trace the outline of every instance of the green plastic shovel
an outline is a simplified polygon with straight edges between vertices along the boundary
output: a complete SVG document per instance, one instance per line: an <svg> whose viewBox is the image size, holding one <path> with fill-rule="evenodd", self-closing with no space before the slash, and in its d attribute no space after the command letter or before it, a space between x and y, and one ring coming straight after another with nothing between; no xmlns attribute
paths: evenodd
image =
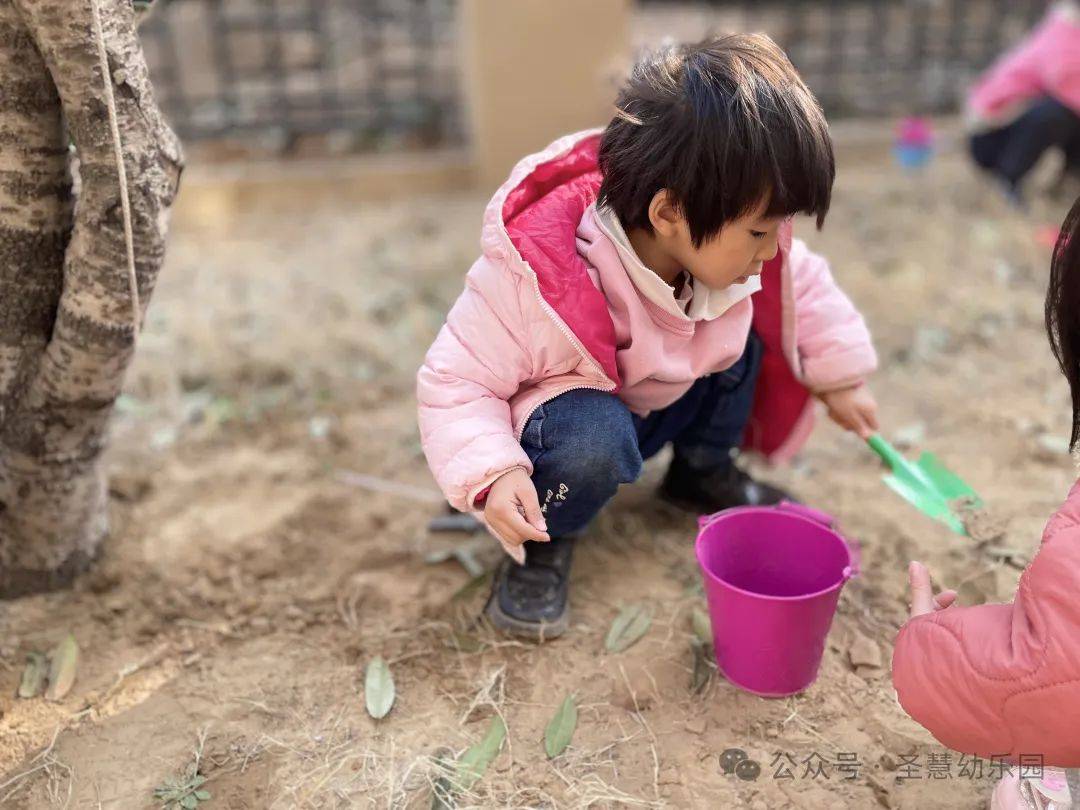
<svg viewBox="0 0 1080 810"><path fill-rule="evenodd" d="M923 453L917 462L910 461L879 435L873 435L866 442L877 453L892 471L883 479L888 486L925 515L941 522L960 535L968 535L963 523L957 512L957 501L964 499L971 508L981 508L982 502L971 487L942 465L936 457L929 453Z"/></svg>

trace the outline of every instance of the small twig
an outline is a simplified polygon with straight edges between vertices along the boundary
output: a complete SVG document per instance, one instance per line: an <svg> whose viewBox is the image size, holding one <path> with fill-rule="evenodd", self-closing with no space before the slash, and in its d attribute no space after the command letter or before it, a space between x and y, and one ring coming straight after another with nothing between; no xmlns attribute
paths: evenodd
<svg viewBox="0 0 1080 810"><path fill-rule="evenodd" d="M100 699L95 702L98 706L108 701L119 688L124 680L150 664L155 663L163 657L168 650L170 645L165 642L138 662L126 665L120 669L114 682Z"/></svg>
<svg viewBox="0 0 1080 810"><path fill-rule="evenodd" d="M619 665L619 669L625 684L628 690L637 714L640 715L640 706L636 697L636 693L630 683L624 667L621 662Z"/></svg>
<svg viewBox="0 0 1080 810"><path fill-rule="evenodd" d="M0 800L1 807L22 788L24 779L42 770L48 771L52 764L51 754L62 727L58 724L48 745L31 760L31 764L38 763L28 770L14 776L0 785L0 791L14 784L16 786Z"/></svg>
<svg viewBox="0 0 1080 810"><path fill-rule="evenodd" d="M501 699L496 701L493 691L505 674L506 665L504 664L491 673L463 714L459 722L464 725L475 709L481 705L488 704L498 713L498 703Z"/></svg>
<svg viewBox="0 0 1080 810"><path fill-rule="evenodd" d="M394 740L391 736L390 742L389 763L389 770L387 784L388 789L387 806L387 810L394 810L394 768L395 764L394 753Z"/></svg>
<svg viewBox="0 0 1080 810"><path fill-rule="evenodd" d="M841 750L840 747L819 733L810 723L800 716L796 718L797 722L802 726L804 730L808 732L813 736L833 749L834 752Z"/></svg>
<svg viewBox="0 0 1080 810"><path fill-rule="evenodd" d="M425 488L348 470L337 470L336 478L340 483L374 492L398 496L421 502L430 503L445 504L445 499L442 494L433 489Z"/></svg>
<svg viewBox="0 0 1080 810"><path fill-rule="evenodd" d="M118 179L126 254L126 263L132 319L133 334L137 336L140 328L141 320L141 313L135 260L132 215L117 109L113 87L113 77L109 66L107 50L100 13L98 6L99 0L90 0L92 24L97 47L114 154Z"/></svg>
<svg viewBox="0 0 1080 810"><path fill-rule="evenodd" d="M401 662L423 656L430 656L431 652L430 650L415 651L417 652L408 653L392 658L387 661L387 665L395 665Z"/></svg>
<svg viewBox="0 0 1080 810"><path fill-rule="evenodd" d="M251 705L268 715L275 717L281 716L282 713L271 708L264 703L252 699L244 698L234 698L234 702L246 703Z"/></svg>
<svg viewBox="0 0 1080 810"><path fill-rule="evenodd" d="M238 634L229 626L214 625L209 623L191 619L180 618L175 620L174 624L181 627L185 627L212 632L231 638L237 638Z"/></svg>

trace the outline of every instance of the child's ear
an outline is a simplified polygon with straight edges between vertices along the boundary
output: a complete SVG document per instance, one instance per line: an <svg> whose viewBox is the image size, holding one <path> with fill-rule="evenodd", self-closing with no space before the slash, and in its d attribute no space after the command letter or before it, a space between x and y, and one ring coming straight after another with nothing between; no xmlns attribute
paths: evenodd
<svg viewBox="0 0 1080 810"><path fill-rule="evenodd" d="M677 205L667 189L662 189L655 194L650 203L649 210L649 218L654 231L659 235L669 239L677 234L683 223L683 218Z"/></svg>

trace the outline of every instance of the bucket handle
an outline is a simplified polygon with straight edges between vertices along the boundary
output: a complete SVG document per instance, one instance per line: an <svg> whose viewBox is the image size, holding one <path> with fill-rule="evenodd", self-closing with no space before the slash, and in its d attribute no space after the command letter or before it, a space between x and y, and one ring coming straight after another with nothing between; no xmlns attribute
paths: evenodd
<svg viewBox="0 0 1080 810"><path fill-rule="evenodd" d="M776 509L790 512L814 521L831 529L835 529L836 521L832 516L822 511L794 502L785 500L776 505ZM728 510L723 510L709 515L703 515L698 518L699 529L703 529L712 524Z"/></svg>
<svg viewBox="0 0 1080 810"><path fill-rule="evenodd" d="M834 517L823 511L801 504L785 500L776 505L776 509L794 514L811 520L835 532L847 544L851 557L851 565L845 567L843 573L845 580L860 576L862 571L861 546L857 541L845 537L837 530L837 522ZM710 515L703 515L698 518L699 529L703 530L723 515L728 510L722 510Z"/></svg>
<svg viewBox="0 0 1080 810"><path fill-rule="evenodd" d="M845 579L851 579L860 575L862 570L861 547L857 541L846 537L838 531L837 522L834 517L820 510L800 504L784 500L777 505L778 509L802 516L824 525L842 538L848 547L851 557L851 565L846 567L843 572Z"/></svg>
<svg viewBox="0 0 1080 810"><path fill-rule="evenodd" d="M834 517L820 510L801 504L790 501L784 500L777 505L777 509L790 512L812 520L826 526L827 528L835 530L836 526L836 521Z"/></svg>

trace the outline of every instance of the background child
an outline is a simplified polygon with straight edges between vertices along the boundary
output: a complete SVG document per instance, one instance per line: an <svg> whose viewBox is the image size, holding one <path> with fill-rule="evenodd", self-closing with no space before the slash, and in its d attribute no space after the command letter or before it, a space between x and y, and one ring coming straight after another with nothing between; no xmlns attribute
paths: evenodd
<svg viewBox="0 0 1080 810"><path fill-rule="evenodd" d="M1038 554L1021 577L1013 603L950 608L956 597L952 590L933 598L929 573L919 562L911 563L912 618L899 632L893 658L893 680L902 707L947 747L980 757L1009 757L1014 763L1025 755L1046 766L1080 768L1080 584L1080 482L1046 526ZM1046 320L1051 346L1071 389L1073 406L1071 448L1080 441L1080 199L1067 217L1055 250L1046 305ZM1018 781L1014 778L1000 785L997 798L1003 802L1007 788L1015 795Z"/></svg>
<svg viewBox="0 0 1080 810"><path fill-rule="evenodd" d="M1067 172L1080 177L1080 6L1073 0L1053 4L1046 18L1021 44L1001 58L973 88L968 105L973 132L970 143L972 155L977 164L994 175L1014 201L1020 201L1022 181L1049 147L1058 147L1065 152Z"/></svg>
<svg viewBox="0 0 1080 810"><path fill-rule="evenodd" d="M644 460L672 442L675 454L660 491L666 498L700 513L746 504L776 503L785 493L752 479L732 463L742 441L777 460L790 456L810 431L809 390L821 396L836 422L866 437L876 428L876 403L861 382L877 363L863 319L833 281L827 265L791 235L790 215L804 211L822 222L829 207L835 168L831 142L821 108L778 47L765 36L730 36L658 51L640 61L617 99L617 114L604 131L568 136L520 162L486 209L480 257L418 375L419 418L424 449L435 477L455 508L477 511L519 565L504 562L497 575L487 614L498 627L534 637L553 637L566 627L572 536L583 529L621 485L637 479Z"/></svg>

